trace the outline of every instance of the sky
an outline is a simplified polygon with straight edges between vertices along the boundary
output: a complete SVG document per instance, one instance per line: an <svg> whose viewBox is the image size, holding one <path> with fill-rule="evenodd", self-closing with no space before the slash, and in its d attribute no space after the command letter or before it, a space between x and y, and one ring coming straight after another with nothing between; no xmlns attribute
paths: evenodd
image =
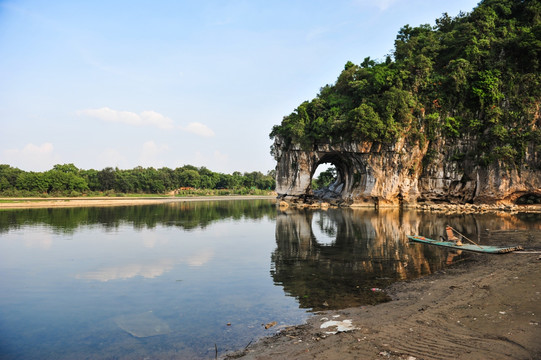
<svg viewBox="0 0 541 360"><path fill-rule="evenodd" d="M460 11L469 12L477 5L478 0L265 0L95 0L91 1L69 0L0 0L0 162L27 171L47 171L57 164L72 163L80 169L101 169L108 167L131 169L135 167L174 168L189 164L223 173L260 171L266 173L277 165L270 153L271 140L268 136L272 128L304 101L313 99L324 85L334 83L347 60L359 64L367 57L382 61L392 53L397 32L405 25L433 24L444 12L455 17Z"/></svg>

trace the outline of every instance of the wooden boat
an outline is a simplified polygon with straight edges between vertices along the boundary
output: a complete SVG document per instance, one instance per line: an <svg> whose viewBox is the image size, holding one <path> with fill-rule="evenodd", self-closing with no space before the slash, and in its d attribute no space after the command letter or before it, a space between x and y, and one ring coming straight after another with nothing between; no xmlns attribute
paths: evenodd
<svg viewBox="0 0 541 360"><path fill-rule="evenodd" d="M484 253L500 254L514 251L523 250L522 246L501 247L495 246L482 245L472 244L464 244L460 245L455 241L443 241L435 240L427 238L420 236L412 236L408 235L407 237L412 241L427 244L445 247L452 248L457 250L461 250Z"/></svg>

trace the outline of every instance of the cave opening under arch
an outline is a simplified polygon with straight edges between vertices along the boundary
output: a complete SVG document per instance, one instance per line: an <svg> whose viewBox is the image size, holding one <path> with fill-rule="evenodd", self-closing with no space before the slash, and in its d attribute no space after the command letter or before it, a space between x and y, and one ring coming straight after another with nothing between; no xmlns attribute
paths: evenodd
<svg viewBox="0 0 541 360"><path fill-rule="evenodd" d="M316 188L310 189L311 194L317 199L326 200L341 199L348 190L348 180L351 174L351 167L346 158L341 153L330 153L322 156L320 160L315 163L311 172L311 184L315 184L319 186ZM328 169L324 172L321 172L325 175L324 179L321 179L321 174L318 179L314 179L317 169L326 165Z"/></svg>

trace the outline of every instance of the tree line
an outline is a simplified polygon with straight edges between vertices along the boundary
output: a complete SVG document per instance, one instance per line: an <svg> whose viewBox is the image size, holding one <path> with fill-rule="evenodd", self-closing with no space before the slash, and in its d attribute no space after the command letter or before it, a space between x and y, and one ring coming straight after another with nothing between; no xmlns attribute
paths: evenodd
<svg viewBox="0 0 541 360"><path fill-rule="evenodd" d="M286 146L292 143L300 144L306 150L320 143L335 143L345 141L368 141L391 144L401 137L423 146L438 138L455 139L466 137L477 139L477 151L462 156L472 158L482 166L497 160L512 164L522 164L528 153L541 154L541 127L539 122L541 97L541 8L539 0L482 0L471 13L461 13L455 17L444 14L434 25L404 26L397 35L393 53L381 62L367 57L359 65L348 61L334 84L324 86L313 100L303 102L270 132L271 139L277 136L284 140Z"/></svg>
<svg viewBox="0 0 541 360"><path fill-rule="evenodd" d="M198 167L187 165L173 169L163 167L158 169L138 167L128 170L109 167L99 170L92 169L86 170L77 168L74 164L58 164L48 171L41 172L25 171L5 164L0 166L0 195L7 196L63 195L74 196L97 193L117 194L161 194L180 189L187 191L199 189L208 190L227 190L236 193L244 194L259 190L273 190L275 187L274 170L270 171L265 175L259 171L227 174L214 172L204 167Z"/></svg>

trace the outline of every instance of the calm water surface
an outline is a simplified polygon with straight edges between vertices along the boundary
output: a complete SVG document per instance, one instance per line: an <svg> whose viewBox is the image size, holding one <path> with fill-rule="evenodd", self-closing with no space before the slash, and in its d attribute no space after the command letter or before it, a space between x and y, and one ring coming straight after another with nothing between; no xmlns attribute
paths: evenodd
<svg viewBox="0 0 541 360"><path fill-rule="evenodd" d="M493 215L477 216L469 215L450 217L392 210L383 211L340 209L278 212L273 201L261 200L186 202L130 207L12 210L0 211L0 359L167 359L214 358L217 347L219 355L242 348L259 337L272 334L281 327L302 323L314 311L372 304L388 300L386 293L371 291L374 287L383 288L395 281L423 276L467 257L441 249L407 243L405 234L416 234L437 237L448 223L467 235L479 237L484 228L503 229L533 220L521 219L505 221ZM261 325L275 320L279 325L267 330Z"/></svg>

